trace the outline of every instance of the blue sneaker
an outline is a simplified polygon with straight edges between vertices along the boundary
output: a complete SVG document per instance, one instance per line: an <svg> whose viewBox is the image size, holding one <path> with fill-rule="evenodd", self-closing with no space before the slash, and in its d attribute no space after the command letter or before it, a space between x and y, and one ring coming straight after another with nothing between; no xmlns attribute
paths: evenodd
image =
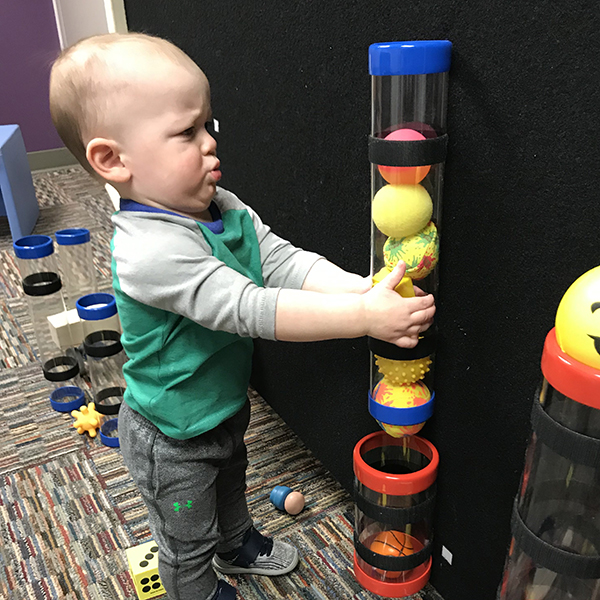
<svg viewBox="0 0 600 600"><path fill-rule="evenodd" d="M271 576L279 576L290 572L298 565L298 551L289 544L264 536L252 527L246 536L243 546L232 552L216 554L213 558L213 565L215 569L224 574L251 574Z"/></svg>

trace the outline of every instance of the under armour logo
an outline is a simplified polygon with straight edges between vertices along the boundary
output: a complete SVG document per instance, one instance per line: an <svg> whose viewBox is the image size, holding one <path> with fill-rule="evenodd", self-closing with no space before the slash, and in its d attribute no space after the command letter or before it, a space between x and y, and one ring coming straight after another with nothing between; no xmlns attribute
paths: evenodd
<svg viewBox="0 0 600 600"><path fill-rule="evenodd" d="M174 504L173 502L174 510L175 512L179 512L181 508L181 506L179 502L175 502ZM192 507L192 501L190 500L189 499L186 503L186 507L189 509L193 508Z"/></svg>

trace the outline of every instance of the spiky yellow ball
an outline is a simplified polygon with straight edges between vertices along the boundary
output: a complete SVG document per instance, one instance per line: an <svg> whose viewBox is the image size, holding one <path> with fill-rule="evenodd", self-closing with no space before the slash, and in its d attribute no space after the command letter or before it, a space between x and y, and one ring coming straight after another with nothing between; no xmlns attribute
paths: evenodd
<svg viewBox="0 0 600 600"><path fill-rule="evenodd" d="M421 380L430 369L432 361L429 357L408 361L394 360L375 355L376 364L380 373L384 375L385 379L394 386L398 386L403 385Z"/></svg>

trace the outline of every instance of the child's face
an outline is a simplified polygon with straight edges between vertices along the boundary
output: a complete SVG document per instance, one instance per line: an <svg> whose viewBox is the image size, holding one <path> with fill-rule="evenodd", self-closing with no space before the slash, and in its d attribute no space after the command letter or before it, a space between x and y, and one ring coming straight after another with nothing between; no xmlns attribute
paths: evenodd
<svg viewBox="0 0 600 600"><path fill-rule="evenodd" d="M183 66L159 59L142 61L134 84L126 86L117 104L119 127L118 139L122 148L121 160L131 173L128 191L132 200L180 213L201 220L210 220L208 209L221 176L214 138L207 131L205 125L211 118L209 82L196 66Z"/></svg>

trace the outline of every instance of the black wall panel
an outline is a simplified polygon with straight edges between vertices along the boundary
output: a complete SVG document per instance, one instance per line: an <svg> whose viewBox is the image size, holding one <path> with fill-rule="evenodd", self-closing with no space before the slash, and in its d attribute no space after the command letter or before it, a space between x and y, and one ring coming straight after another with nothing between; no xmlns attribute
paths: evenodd
<svg viewBox="0 0 600 600"><path fill-rule="evenodd" d="M402 2L369 1L281 2L125 0L130 29L164 35L179 45L199 63L212 83L213 111L221 126L218 154L222 161L223 184L253 206L276 231L301 246L322 253L346 269L368 274L370 245L370 174L365 141L370 128L370 83L367 64L368 45L373 42L418 39L450 39L454 44L449 103L449 156L446 164L438 308L440 337L436 371L437 410L422 433L436 444L441 456L437 510L433 584L447 600L494 599L509 541L510 510L522 470L531 401L541 376L539 364L545 334L552 327L557 304L572 280L600 262L598 181L600 15L597 2L545 0L484 3L478 0ZM364 339L310 344L257 342L254 385L347 489L352 486L352 448L361 437L378 428L366 409L369 357ZM442 544L453 553L452 565L440 557Z"/></svg>

